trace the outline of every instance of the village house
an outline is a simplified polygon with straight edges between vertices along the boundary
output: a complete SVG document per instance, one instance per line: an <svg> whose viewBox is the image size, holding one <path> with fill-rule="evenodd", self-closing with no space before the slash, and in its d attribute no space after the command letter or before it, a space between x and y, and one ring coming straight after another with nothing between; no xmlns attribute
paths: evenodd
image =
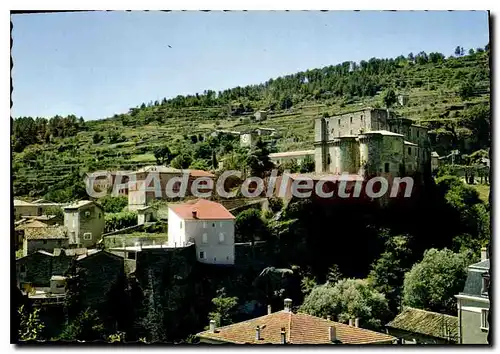
<svg viewBox="0 0 500 354"><path fill-rule="evenodd" d="M68 229L69 244L78 247L90 248L96 245L104 232L104 211L101 205L92 201L80 201L64 207L64 226Z"/></svg>
<svg viewBox="0 0 500 354"><path fill-rule="evenodd" d="M268 315L241 322L217 328L214 320L210 321L209 330L196 334L201 343L212 344L296 344L300 345L337 344L363 345L368 344L394 344L397 339L390 335L369 330L359 327L359 321L348 324L344 324L302 313L293 313L291 307L292 299L285 299L284 310L272 313L268 308Z"/></svg>
<svg viewBox="0 0 500 354"><path fill-rule="evenodd" d="M458 340L458 317L409 307L404 307L402 312L396 316L393 320L386 325L389 334L399 338L402 344L455 344Z"/></svg>
<svg viewBox="0 0 500 354"><path fill-rule="evenodd" d="M203 199L198 199L182 204L173 204L169 205L168 216L168 241L169 247L184 247L192 244L196 244L197 260L203 263L233 265L235 257L234 244L234 233L235 217L221 204L211 201Z"/></svg>
<svg viewBox="0 0 500 354"><path fill-rule="evenodd" d="M47 215L47 211L53 208L59 208L63 206L63 204L55 203L48 202L44 200L40 200L33 202L28 202L17 199L14 199L14 213L16 221L24 217L33 216L38 216Z"/></svg>
<svg viewBox="0 0 500 354"><path fill-rule="evenodd" d="M456 294L458 310L458 324L459 329L458 334L459 337L458 344L488 344L487 338L489 329L489 323L488 316L490 308L490 302L488 293L488 289L490 280L490 260L488 257L487 248L481 249L481 261L469 266L467 278L463 292Z"/></svg>
<svg viewBox="0 0 500 354"><path fill-rule="evenodd" d="M62 226L49 226L38 221L33 221L32 223L24 225L24 227L21 231L21 237L23 241L23 256L26 256L37 251L42 250L49 252L53 252L54 249L59 248L68 247L69 242L67 228Z"/></svg>
<svg viewBox="0 0 500 354"><path fill-rule="evenodd" d="M261 110L260 110L254 113L254 120L257 121L262 121L267 119L267 111Z"/></svg>

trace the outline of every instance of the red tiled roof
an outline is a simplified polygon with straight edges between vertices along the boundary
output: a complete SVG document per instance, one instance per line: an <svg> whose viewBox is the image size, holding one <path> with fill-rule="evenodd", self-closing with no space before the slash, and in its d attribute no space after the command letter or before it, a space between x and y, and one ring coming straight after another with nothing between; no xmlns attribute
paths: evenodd
<svg viewBox="0 0 500 354"><path fill-rule="evenodd" d="M284 328L286 333L286 342L289 344L331 344L329 333L329 326L335 327L336 337L342 344L392 344L396 339L395 337L385 334L365 329L331 321L317 317L301 313L294 313L286 311L281 311L246 321L222 327L216 329L215 333L209 331L205 331L197 334L198 337L206 339L230 343L243 344L281 344L281 329ZM256 340L256 327L260 326L260 340Z"/></svg>
<svg viewBox="0 0 500 354"><path fill-rule="evenodd" d="M180 217L185 220L194 220L193 211L196 211L197 219L205 220L210 219L217 220L232 219L236 219L222 204L204 199L197 199L183 204L173 204L168 206Z"/></svg>
<svg viewBox="0 0 500 354"><path fill-rule="evenodd" d="M207 171L201 170L189 170L190 176L195 177L215 177L215 175Z"/></svg>

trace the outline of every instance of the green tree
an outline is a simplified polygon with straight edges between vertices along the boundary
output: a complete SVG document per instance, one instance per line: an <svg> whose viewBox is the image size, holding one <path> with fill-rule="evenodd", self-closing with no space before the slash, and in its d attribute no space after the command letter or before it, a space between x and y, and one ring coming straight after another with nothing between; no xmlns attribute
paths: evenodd
<svg viewBox="0 0 500 354"><path fill-rule="evenodd" d="M46 209L45 210L45 214L48 215L52 215L56 216L57 219L62 220L64 217L64 213L61 207L53 206L55 207L49 207Z"/></svg>
<svg viewBox="0 0 500 354"><path fill-rule="evenodd" d="M186 153L182 153L171 160L171 164L170 162L171 167L179 169L186 169L191 165L192 161L192 157Z"/></svg>
<svg viewBox="0 0 500 354"><path fill-rule="evenodd" d="M59 340L64 340L73 341L77 340L84 341L92 341L105 339L104 326L96 311L89 308L87 308L65 327L59 337Z"/></svg>
<svg viewBox="0 0 500 354"><path fill-rule="evenodd" d="M411 251L409 247L409 240L408 236L393 236L385 243L385 250L382 254L379 259L372 264L370 273L368 279L371 285L378 291L382 293L386 296L390 310L396 315L400 302L405 273L410 269L411 255Z"/></svg>
<svg viewBox="0 0 500 354"><path fill-rule="evenodd" d="M137 224L137 213L128 211L124 211L116 213L105 213L105 233L120 230Z"/></svg>
<svg viewBox="0 0 500 354"><path fill-rule="evenodd" d="M292 160L287 160L282 163L279 167L280 172L287 171L291 172L289 173L294 173L299 172L300 168L295 159L290 159Z"/></svg>
<svg viewBox="0 0 500 354"><path fill-rule="evenodd" d="M122 212L124 208L128 205L128 198L125 196L117 196L107 195L100 199L99 200L99 201L103 208L106 214L107 213L117 213Z"/></svg>
<svg viewBox="0 0 500 354"><path fill-rule="evenodd" d="M436 312L443 312L452 315L456 315L457 311L455 295L462 291L464 286L467 274L467 266L472 261L469 254L463 253L454 253L448 249L439 250L435 249L430 249L425 252L422 261L414 265L405 275L403 293L403 301L405 305Z"/></svg>
<svg viewBox="0 0 500 354"><path fill-rule="evenodd" d="M390 108L396 103L397 99L395 91L391 88L390 88L384 92L382 97L384 104L386 108Z"/></svg>
<svg viewBox="0 0 500 354"><path fill-rule="evenodd" d="M315 163L312 157L310 156L306 156L302 161L300 165L300 173L307 173L314 172L315 168Z"/></svg>
<svg viewBox="0 0 500 354"><path fill-rule="evenodd" d="M305 299L300 309L301 312L320 317L333 316L339 321L345 323L350 319L359 318L362 327L380 330L386 323L389 314L387 301L384 295L369 286L368 281L361 279L344 279L333 285L329 284L320 285L314 288Z"/></svg>
<svg viewBox="0 0 500 354"><path fill-rule="evenodd" d="M227 297L226 293L224 288L217 290L217 297L212 299L213 311L209 313L208 319L216 321L216 327L225 326L233 323L233 318L236 306L238 302L238 297Z"/></svg>
<svg viewBox="0 0 500 354"><path fill-rule="evenodd" d="M456 56L460 56L461 54L461 48L462 47L458 46L456 47L454 52Z"/></svg>
<svg viewBox="0 0 500 354"><path fill-rule="evenodd" d="M40 308L35 308L30 312L27 311L23 304L18 310L18 314L20 319L18 336L19 340L24 341L34 341L43 339L42 334L45 327L39 316Z"/></svg>
<svg viewBox="0 0 500 354"><path fill-rule="evenodd" d="M104 136L103 136L97 132L93 135L93 143L96 144L97 144L103 141L104 140Z"/></svg>
<svg viewBox="0 0 500 354"><path fill-rule="evenodd" d="M469 80L465 82L460 85L458 91L458 95L464 100L466 100L473 96L475 92L475 86L473 82Z"/></svg>
<svg viewBox="0 0 500 354"><path fill-rule="evenodd" d="M262 178L269 171L275 166L269 158L269 151L265 143L259 138L255 144L249 152L246 158L246 164L250 170L251 175Z"/></svg>
<svg viewBox="0 0 500 354"><path fill-rule="evenodd" d="M171 158L171 152L168 146L164 145L164 146L157 147L154 151L154 155L156 160L157 165L162 165L169 162Z"/></svg>
<svg viewBox="0 0 500 354"><path fill-rule="evenodd" d="M257 209L251 208L242 212L236 217L235 224L235 237L238 242L251 242L252 246L254 245L256 239L262 238L266 237L267 230L267 226L265 222L261 217L260 213Z"/></svg>
<svg viewBox="0 0 500 354"><path fill-rule="evenodd" d="M331 284L335 284L338 282L343 279L343 275L338 266L339 265L334 264L328 269L327 278L326 276L327 283Z"/></svg>

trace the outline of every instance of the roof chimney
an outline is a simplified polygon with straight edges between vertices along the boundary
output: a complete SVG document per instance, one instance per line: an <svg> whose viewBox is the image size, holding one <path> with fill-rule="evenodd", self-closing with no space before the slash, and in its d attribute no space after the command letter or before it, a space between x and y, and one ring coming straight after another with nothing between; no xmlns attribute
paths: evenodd
<svg viewBox="0 0 500 354"><path fill-rule="evenodd" d="M330 326L329 329L329 338L330 342L335 342L337 340L336 335L336 328L334 326Z"/></svg>
<svg viewBox="0 0 500 354"><path fill-rule="evenodd" d="M284 301L284 311L287 312L291 312L291 310L292 300L290 298L286 298Z"/></svg>
<svg viewBox="0 0 500 354"><path fill-rule="evenodd" d="M481 250L481 261L484 261L488 259L488 251L486 247L482 247Z"/></svg>
<svg viewBox="0 0 500 354"><path fill-rule="evenodd" d="M349 326L353 326L353 320L351 317L349 320Z"/></svg>
<svg viewBox="0 0 500 354"><path fill-rule="evenodd" d="M196 220L197 216L197 211L198 210L194 209L193 208L192 213L193 218L195 218Z"/></svg>
<svg viewBox="0 0 500 354"><path fill-rule="evenodd" d="M267 306L267 313L270 314L272 313L272 308L270 304Z"/></svg>
<svg viewBox="0 0 500 354"><path fill-rule="evenodd" d="M355 320L355 327L359 327L359 320L361 319L357 318Z"/></svg>
<svg viewBox="0 0 500 354"><path fill-rule="evenodd" d="M210 323L209 328L210 326L210 332L215 333L216 323L214 320L210 320L209 325Z"/></svg>
<svg viewBox="0 0 500 354"><path fill-rule="evenodd" d="M285 329L283 326L281 329L281 344L286 344L286 334Z"/></svg>
<svg viewBox="0 0 500 354"><path fill-rule="evenodd" d="M261 338L260 337L260 326L256 326L256 338L255 338L258 342Z"/></svg>

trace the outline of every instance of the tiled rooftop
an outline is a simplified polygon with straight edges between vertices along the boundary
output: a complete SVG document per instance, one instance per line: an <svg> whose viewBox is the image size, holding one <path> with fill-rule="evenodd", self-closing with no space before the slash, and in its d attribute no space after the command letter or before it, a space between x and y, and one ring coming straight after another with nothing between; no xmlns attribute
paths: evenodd
<svg viewBox="0 0 500 354"><path fill-rule="evenodd" d="M453 341L457 341L458 335L458 317L423 310L409 307L407 307L390 322L386 326L388 327L429 336Z"/></svg>
<svg viewBox="0 0 500 354"><path fill-rule="evenodd" d="M181 218L185 220L193 220L197 219L202 220L217 220L236 219L222 204L204 199L197 199L181 204L172 204L168 207L177 215ZM196 212L196 218L192 215L195 210Z"/></svg>
<svg viewBox="0 0 500 354"><path fill-rule="evenodd" d="M331 321L317 317L302 313L295 313L284 310L274 313L231 325L217 328L214 333L210 331L205 331L197 334L198 337L213 340L230 343L241 344L281 344L281 329L285 329L287 344L332 344L329 331L331 326L335 327L336 339L342 344L392 344L396 339L395 337L385 334L365 329ZM260 340L256 340L256 328L258 325L260 329Z"/></svg>

